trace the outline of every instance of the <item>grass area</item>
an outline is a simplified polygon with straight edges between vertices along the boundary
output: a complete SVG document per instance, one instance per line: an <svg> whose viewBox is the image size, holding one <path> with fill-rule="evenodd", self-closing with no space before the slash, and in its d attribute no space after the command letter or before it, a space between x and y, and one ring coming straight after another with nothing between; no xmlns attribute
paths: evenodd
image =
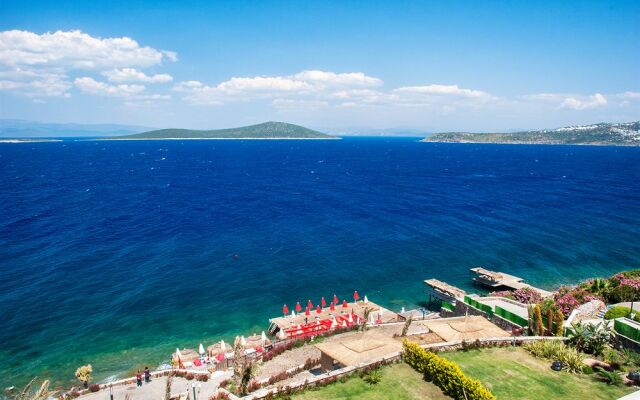
<svg viewBox="0 0 640 400"><path fill-rule="evenodd" d="M449 400L451 399L444 395L439 388L432 384L424 381L421 374L415 371L409 366L405 364L396 364L381 368L382 378L380 383L373 385L368 384L361 378L357 377L351 378L344 382L338 382L322 388L309 390L292 397L296 400L316 400L337 399L344 400L348 399L369 400L412 400L416 399Z"/></svg>
<svg viewBox="0 0 640 400"><path fill-rule="evenodd" d="M459 364L464 373L471 377L478 379L499 399L517 398L521 400L555 399L595 399L616 399L634 390L624 386L610 386L598 381L594 375L580 375L551 371L549 362L534 358L521 348L492 348L465 352L439 353L444 357Z"/></svg>

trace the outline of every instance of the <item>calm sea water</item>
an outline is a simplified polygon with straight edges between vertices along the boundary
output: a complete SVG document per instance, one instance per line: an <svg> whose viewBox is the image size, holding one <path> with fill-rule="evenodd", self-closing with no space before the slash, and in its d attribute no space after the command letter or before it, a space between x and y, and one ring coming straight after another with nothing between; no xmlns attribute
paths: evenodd
<svg viewBox="0 0 640 400"><path fill-rule="evenodd" d="M282 304L334 295L350 296L354 289L391 308L413 307L426 301L422 280L433 276L465 288L470 287L469 267L480 265L518 275L543 288L640 265L640 148L558 146L426 144L412 139L349 139L336 141L146 141L135 142L67 141L58 143L0 144L0 382L4 386L23 382L32 375L52 377L57 384L72 382L75 367L90 362L98 379L167 360L174 347L188 347L266 329L268 317L279 315Z"/></svg>

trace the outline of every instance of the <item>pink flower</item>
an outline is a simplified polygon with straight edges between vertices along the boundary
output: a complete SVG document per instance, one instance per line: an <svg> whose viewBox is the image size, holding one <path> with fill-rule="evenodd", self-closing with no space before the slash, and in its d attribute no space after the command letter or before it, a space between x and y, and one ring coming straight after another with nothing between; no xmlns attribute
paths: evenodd
<svg viewBox="0 0 640 400"><path fill-rule="evenodd" d="M576 308L580 305L578 301L570 294L565 294L556 301L556 306L561 310L563 314L567 316Z"/></svg>

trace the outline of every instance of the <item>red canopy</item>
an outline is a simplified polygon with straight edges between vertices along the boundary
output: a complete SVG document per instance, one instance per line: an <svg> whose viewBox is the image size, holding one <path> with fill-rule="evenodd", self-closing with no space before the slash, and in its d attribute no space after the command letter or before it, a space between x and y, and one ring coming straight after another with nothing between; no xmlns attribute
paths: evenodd
<svg viewBox="0 0 640 400"><path fill-rule="evenodd" d="M353 297L356 302L359 299L359 295L357 290L355 291L354 292Z"/></svg>
<svg viewBox="0 0 640 400"><path fill-rule="evenodd" d="M299 302L297 302L295 308L296 312L300 313L299 312L303 309L302 308Z"/></svg>
<svg viewBox="0 0 640 400"><path fill-rule="evenodd" d="M307 306L309 309L313 309L313 304L309 298Z"/></svg>
<svg viewBox="0 0 640 400"><path fill-rule="evenodd" d="M319 304L316 308L316 311L319 315L322 311L322 310Z"/></svg>
<svg viewBox="0 0 640 400"><path fill-rule="evenodd" d="M289 314L289 310L286 304L284 304L283 307L282 311L284 315L285 315Z"/></svg>
<svg viewBox="0 0 640 400"><path fill-rule="evenodd" d="M332 302L330 305L330 309L331 311L335 311L335 304Z"/></svg>
<svg viewBox="0 0 640 400"><path fill-rule="evenodd" d="M215 359L219 362L223 361L225 358L224 354L222 353L220 353L215 356Z"/></svg>
<svg viewBox="0 0 640 400"><path fill-rule="evenodd" d="M326 301L324 297L322 297L321 300L321 304L323 308L326 307Z"/></svg>
<svg viewBox="0 0 640 400"><path fill-rule="evenodd" d="M333 303L338 304L338 299L336 295L334 293L333 299Z"/></svg>
<svg viewBox="0 0 640 400"><path fill-rule="evenodd" d="M343 300L342 307L344 308L348 308L348 306L346 300Z"/></svg>
<svg viewBox="0 0 640 400"><path fill-rule="evenodd" d="M305 315L308 316L310 315L310 311L308 307L306 307L305 310Z"/></svg>

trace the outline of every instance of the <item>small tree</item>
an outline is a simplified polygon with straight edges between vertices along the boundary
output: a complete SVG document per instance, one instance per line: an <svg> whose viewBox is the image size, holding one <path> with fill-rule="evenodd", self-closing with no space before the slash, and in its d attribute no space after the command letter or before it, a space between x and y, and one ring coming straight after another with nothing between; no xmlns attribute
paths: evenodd
<svg viewBox="0 0 640 400"><path fill-rule="evenodd" d="M539 336L543 336L544 334L544 324L542 318L541 310L539 305L536 304L534 307L535 330L537 335Z"/></svg>
<svg viewBox="0 0 640 400"><path fill-rule="evenodd" d="M85 388L88 387L88 383L91 377L92 369L92 365L88 364L78 368L75 372L75 375L78 380L82 382Z"/></svg>
<svg viewBox="0 0 640 400"><path fill-rule="evenodd" d="M241 345L241 341L240 337L236 336L234 343L234 360L233 377L233 381L236 387L240 387L242 377L244 370L244 355L243 346Z"/></svg>
<svg viewBox="0 0 640 400"><path fill-rule="evenodd" d="M558 336L564 336L564 325L563 327L564 321L564 316L561 310L556 310L555 315L555 321L556 325L555 330L555 335Z"/></svg>
<svg viewBox="0 0 640 400"><path fill-rule="evenodd" d="M361 328L363 332L367 330L367 325L371 311L372 310L368 307L365 307L364 311L363 312L363 320L364 320Z"/></svg>
<svg viewBox="0 0 640 400"><path fill-rule="evenodd" d="M552 335L553 333L553 328L554 314L552 309L550 308L548 308L546 312L547 324L547 333L548 335Z"/></svg>
<svg viewBox="0 0 640 400"><path fill-rule="evenodd" d="M413 315L409 315L409 316L405 321L402 331L401 335L402 337L406 337L411 324Z"/></svg>

